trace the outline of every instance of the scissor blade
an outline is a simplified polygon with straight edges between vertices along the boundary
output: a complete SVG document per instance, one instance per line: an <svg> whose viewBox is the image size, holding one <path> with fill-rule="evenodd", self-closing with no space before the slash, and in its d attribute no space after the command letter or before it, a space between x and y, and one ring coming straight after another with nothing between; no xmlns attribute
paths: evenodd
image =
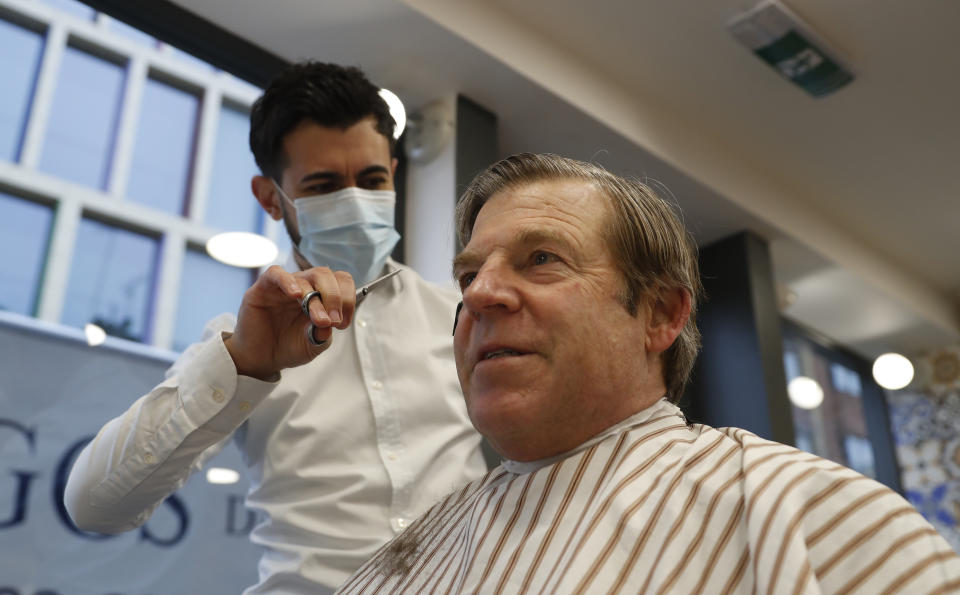
<svg viewBox="0 0 960 595"><path fill-rule="evenodd" d="M371 289L397 274L402 270L400 269L396 269L379 278L374 280L367 284L357 289L356 294L356 298L357 302L361 301Z"/></svg>

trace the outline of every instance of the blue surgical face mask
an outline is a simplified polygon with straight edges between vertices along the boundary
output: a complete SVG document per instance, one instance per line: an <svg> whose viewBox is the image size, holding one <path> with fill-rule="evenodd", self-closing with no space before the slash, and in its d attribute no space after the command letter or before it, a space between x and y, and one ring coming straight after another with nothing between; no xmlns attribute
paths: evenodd
<svg viewBox="0 0 960 595"><path fill-rule="evenodd" d="M356 187L348 187L332 193L298 198L293 203L296 209L300 238L297 247L302 256L313 266L326 266L334 270L346 270L352 275L357 285L364 284L378 277L400 237L394 227L395 191L368 191ZM279 192L284 196L283 190L275 183Z"/></svg>

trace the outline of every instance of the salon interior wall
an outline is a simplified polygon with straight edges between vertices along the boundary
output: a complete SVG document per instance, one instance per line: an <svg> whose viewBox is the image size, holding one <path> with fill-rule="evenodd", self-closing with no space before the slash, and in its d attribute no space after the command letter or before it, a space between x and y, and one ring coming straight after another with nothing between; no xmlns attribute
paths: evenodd
<svg viewBox="0 0 960 595"><path fill-rule="evenodd" d="M917 370L916 379L906 389L886 392L904 495L955 549L960 553L960 344L912 355Z"/></svg>
<svg viewBox="0 0 960 595"><path fill-rule="evenodd" d="M403 241L406 263L413 268L425 279L436 283L452 285L451 264L455 252L454 213L456 190L456 94L436 99L453 121L447 139L438 154L422 161L408 156L406 195L406 228Z"/></svg>

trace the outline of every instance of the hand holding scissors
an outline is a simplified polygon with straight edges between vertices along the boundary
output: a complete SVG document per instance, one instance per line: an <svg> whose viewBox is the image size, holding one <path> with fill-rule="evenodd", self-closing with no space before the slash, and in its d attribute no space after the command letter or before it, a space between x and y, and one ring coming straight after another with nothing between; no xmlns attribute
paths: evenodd
<svg viewBox="0 0 960 595"><path fill-rule="evenodd" d="M361 287L356 290L354 308L357 308L366 297L372 289L400 272L400 269L396 269L380 277ZM301 309L308 318L310 317L310 301L314 298L322 298L321 292L316 290L305 295L301 303ZM311 344L315 346L323 346L327 340L317 340L314 333L316 329L316 325L311 323L308 333L308 339Z"/></svg>
<svg viewBox="0 0 960 595"><path fill-rule="evenodd" d="M376 286L383 282L384 278L378 279L357 290L349 273L318 267L292 273L275 266L267 269L244 295L237 317L237 325L232 335L225 335L224 344L236 367L238 374L266 380L275 379L281 370L305 364L313 359L329 347L334 329L346 329L351 323L356 306ZM306 311L308 318L306 322L303 317ZM396 275L395 271L386 277Z"/></svg>

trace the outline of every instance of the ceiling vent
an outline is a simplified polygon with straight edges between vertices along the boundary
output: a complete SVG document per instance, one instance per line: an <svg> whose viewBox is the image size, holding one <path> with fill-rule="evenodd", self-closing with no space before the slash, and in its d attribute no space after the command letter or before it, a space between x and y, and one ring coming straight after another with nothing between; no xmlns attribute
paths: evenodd
<svg viewBox="0 0 960 595"><path fill-rule="evenodd" d="M841 88L853 80L853 76L827 48L822 39L785 6L775 0L765 0L752 9L735 17L727 25L732 34L765 62L774 68L783 76L815 97L825 96Z"/></svg>

